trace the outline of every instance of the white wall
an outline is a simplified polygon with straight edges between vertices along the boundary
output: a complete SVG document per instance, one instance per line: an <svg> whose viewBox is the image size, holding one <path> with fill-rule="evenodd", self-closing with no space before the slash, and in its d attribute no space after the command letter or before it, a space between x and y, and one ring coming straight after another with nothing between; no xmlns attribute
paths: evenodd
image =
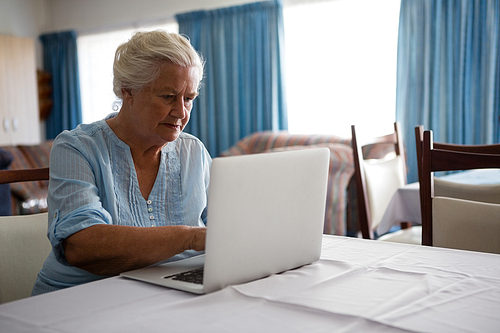
<svg viewBox="0 0 500 333"><path fill-rule="evenodd" d="M0 34L10 34L19 36L36 38L44 28L45 20L45 0L0 0Z"/></svg>
<svg viewBox="0 0 500 333"><path fill-rule="evenodd" d="M134 23L142 23L168 21L174 20L175 14L197 10L206 9L211 9L243 4L258 1L256 0L184 0L182 1L176 0L67 0L46 0L47 4L48 20L47 31L54 31L75 29L80 33L84 33L103 30L108 30L117 27L134 25Z"/></svg>

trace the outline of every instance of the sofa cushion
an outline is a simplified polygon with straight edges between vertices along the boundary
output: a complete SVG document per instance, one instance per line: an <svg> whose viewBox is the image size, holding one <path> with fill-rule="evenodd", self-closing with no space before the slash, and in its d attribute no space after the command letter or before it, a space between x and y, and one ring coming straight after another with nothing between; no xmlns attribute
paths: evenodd
<svg viewBox="0 0 500 333"><path fill-rule="evenodd" d="M0 184L0 203L1 201L0 210L0 216L6 216L11 215L11 199L10 188L9 184ZM0 148L0 170L4 170L8 168L12 162L13 158L12 154L6 150Z"/></svg>
<svg viewBox="0 0 500 333"><path fill-rule="evenodd" d="M12 154L8 151L4 149L0 149L0 170L4 170L8 168L12 162L13 158Z"/></svg>

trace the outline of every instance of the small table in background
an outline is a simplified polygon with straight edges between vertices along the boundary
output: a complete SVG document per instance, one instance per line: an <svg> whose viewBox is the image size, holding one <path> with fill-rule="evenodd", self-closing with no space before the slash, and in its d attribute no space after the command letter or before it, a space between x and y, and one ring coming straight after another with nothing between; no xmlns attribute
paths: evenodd
<svg viewBox="0 0 500 333"><path fill-rule="evenodd" d="M411 222L417 224L421 224L420 198L419 195L419 183L415 182L406 185L398 189L391 200L381 221L377 229L378 236L387 233L392 227L403 222ZM449 181L466 184L474 184L479 185L500 183L500 169L483 169L479 170L472 170L446 175L439 178Z"/></svg>

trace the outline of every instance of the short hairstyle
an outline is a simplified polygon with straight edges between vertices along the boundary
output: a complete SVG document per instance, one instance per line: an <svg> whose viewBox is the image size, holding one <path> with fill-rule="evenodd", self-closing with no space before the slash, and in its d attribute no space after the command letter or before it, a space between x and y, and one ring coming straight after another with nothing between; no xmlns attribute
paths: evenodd
<svg viewBox="0 0 500 333"><path fill-rule="evenodd" d="M161 30L156 30L147 32L138 32L133 35L130 40L118 46L115 55L113 67L113 91L118 98L123 99L122 89L131 89L138 90L157 79L160 73L161 65L166 61L185 67L197 67L200 72L200 82L203 76L204 64L203 59L193 47L187 37L175 33L171 33Z"/></svg>

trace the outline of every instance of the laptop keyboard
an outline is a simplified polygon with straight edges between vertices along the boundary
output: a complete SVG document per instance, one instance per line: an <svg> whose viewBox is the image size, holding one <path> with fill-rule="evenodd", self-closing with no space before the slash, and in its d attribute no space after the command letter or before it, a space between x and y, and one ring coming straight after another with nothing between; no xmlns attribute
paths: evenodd
<svg viewBox="0 0 500 333"><path fill-rule="evenodd" d="M199 284L203 284L203 271L204 273L203 267L199 267L201 268L194 269L192 270L179 273L170 276L164 277L167 278L171 278L174 280L182 281L192 283Z"/></svg>

